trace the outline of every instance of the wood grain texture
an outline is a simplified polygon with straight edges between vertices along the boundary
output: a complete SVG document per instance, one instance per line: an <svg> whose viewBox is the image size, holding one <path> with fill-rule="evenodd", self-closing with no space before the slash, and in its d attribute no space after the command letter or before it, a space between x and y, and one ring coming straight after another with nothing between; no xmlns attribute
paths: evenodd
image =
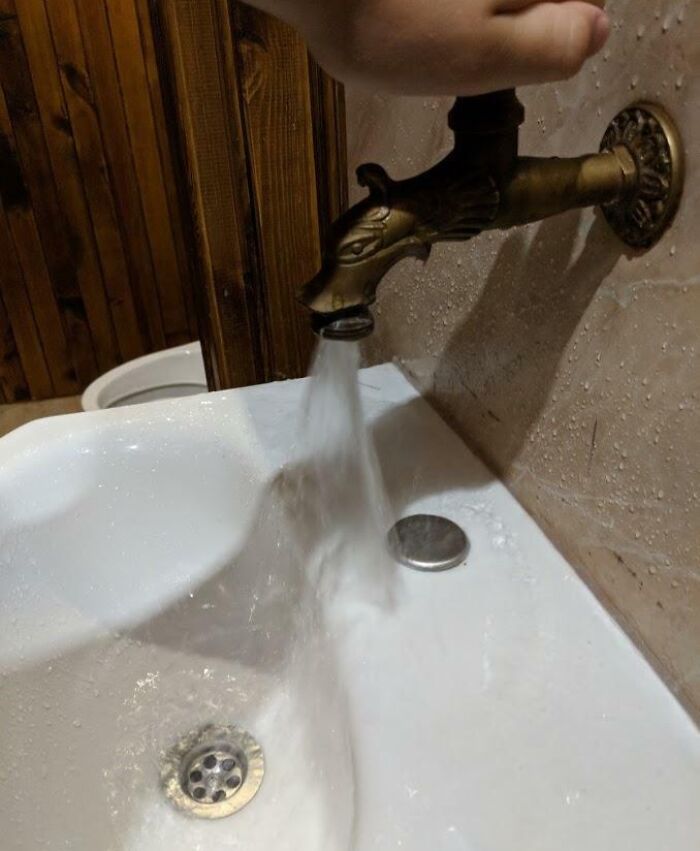
<svg viewBox="0 0 700 851"><path fill-rule="evenodd" d="M344 91L342 85L324 73L314 60L310 58L309 64L315 152L317 166L316 170L319 177L316 181L322 244L327 236L328 226L348 208L348 188L347 135Z"/></svg>
<svg viewBox="0 0 700 851"><path fill-rule="evenodd" d="M5 403L13 403L25 400L30 397L30 392L24 372L13 329L2 297L0 297L0 350L2 357L0 364L0 400Z"/></svg>
<svg viewBox="0 0 700 851"><path fill-rule="evenodd" d="M317 271L324 230L346 205L343 103L341 89L314 66L297 34L281 23L228 0L0 0L0 193L8 261L0 271L0 388L4 399L75 393L102 371L147 352L195 338L199 323L212 386L227 387L305 374L313 344L306 313L296 305L295 289Z"/></svg>
<svg viewBox="0 0 700 851"><path fill-rule="evenodd" d="M172 116L179 129L178 137L186 205L196 234L193 261L201 282L199 308L211 384L217 388L305 375L314 343L307 313L296 303L295 291L319 269L322 237L328 223L344 207L346 192L343 110L341 90L311 65L305 45L289 27L242 4L230 4L224 0L150 0L160 56L165 57L173 87Z"/></svg>
<svg viewBox="0 0 700 851"><path fill-rule="evenodd" d="M193 339L197 334L197 323L192 282L193 278L190 262L191 234L182 217L181 189L182 177L176 169L179 162L172 146L174 134L168 126L167 114L172 97L172 90L167 73L167 67L161 64L162 57L156 48L149 0L135 0L141 36L141 42L149 90L152 113L158 141L164 187L167 197L168 217L171 227L182 287L188 331L188 339Z"/></svg>
<svg viewBox="0 0 700 851"><path fill-rule="evenodd" d="M147 236L153 257L159 260L154 265L154 275L159 297L164 336L167 345L175 345L185 342L189 337L188 321L173 231L169 225L169 207L143 48L139 20L134 0L111 0L107 7L114 51L121 88L130 143Z"/></svg>
<svg viewBox="0 0 700 851"><path fill-rule="evenodd" d="M246 210L249 205L246 182L245 154L239 116L226 85L237 84L220 73L226 65L227 10L216 0L162 0L153 4L164 54L170 71L173 94L173 121L176 125L183 173L187 180L186 205L194 233L194 261L197 271L197 290L203 347L212 385L218 388L250 384L264 379L256 322L255 289L251 284L256 274L255 260L247 250L247 231Z"/></svg>
<svg viewBox="0 0 700 851"><path fill-rule="evenodd" d="M140 299L141 314L145 317L150 347L160 349L166 346L160 303L154 268L131 146L106 3L90 0L75 0L85 51L92 94L102 129L102 138L119 220L128 251L135 296Z"/></svg>
<svg viewBox="0 0 700 851"><path fill-rule="evenodd" d="M122 360L137 357L146 351L131 290L128 265L105 161L99 117L96 112L91 80L88 75L80 28L73 0L45 0L55 56L53 69L47 62L44 73L35 75L38 80L57 74L65 105L63 122L53 121L61 129L73 148L55 168L66 196L66 203L89 251L90 262L88 311L94 318L90 323L94 337L102 336L96 345L100 369L109 368ZM61 148L61 139L54 139L50 147L58 158ZM41 6L44 0L29 0ZM98 281L102 286L102 293L98 289Z"/></svg>
<svg viewBox="0 0 700 851"><path fill-rule="evenodd" d="M155 60L149 16L136 7L142 0L0 0L0 187L7 240L13 261L0 268L0 291L4 318L0 323L0 384L6 397L30 393L36 397L76 393L101 372L136 356L197 337L190 270L182 243L183 228L174 188L177 184L160 95L160 70Z"/></svg>
<svg viewBox="0 0 700 851"><path fill-rule="evenodd" d="M241 90L249 152L249 167L255 195L255 205L269 324L272 378L288 378L306 374L314 342L307 317L295 298L296 289L318 272L321 256L314 131L308 53L300 37L289 27L244 5L236 5L234 9L235 40L240 62Z"/></svg>
<svg viewBox="0 0 700 851"><path fill-rule="evenodd" d="M8 322L13 333L11 339L6 329L2 336L2 341L7 347L3 349L2 368L2 382L5 396L17 396L13 389L13 376L16 376L16 361L14 351L18 353L26 373L27 387L32 395L38 398L46 398L54 395L54 389L41 342L39 331L25 285L24 278L16 254L6 214L3 208L0 212L0 255L3 259L3 291L2 296Z"/></svg>
<svg viewBox="0 0 700 851"><path fill-rule="evenodd" d="M27 279L27 286L34 289L32 301L56 391L60 393L64 383L68 392L74 391L76 378L82 374L86 378L94 373L94 359L92 343L78 278L78 259L82 254L82 244L77 234L70 226L57 193L26 52L13 0L0 0L0 85L3 91L6 110L0 107L0 120L3 134L12 140L28 194L24 202L14 205L4 204L9 215L16 211L18 219L29 219L24 231L29 241L20 243L17 254L28 262L37 251L33 235L32 218L42 236L41 243L47 273L52 283L52 291L47 293L44 278ZM20 238L10 222L14 237ZM40 266L34 257L34 270Z"/></svg>

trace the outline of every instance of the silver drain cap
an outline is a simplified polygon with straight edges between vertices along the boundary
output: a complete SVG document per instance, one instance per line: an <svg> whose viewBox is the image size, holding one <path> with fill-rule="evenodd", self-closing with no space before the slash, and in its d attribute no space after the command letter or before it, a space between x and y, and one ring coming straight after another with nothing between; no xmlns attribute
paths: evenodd
<svg viewBox="0 0 700 851"><path fill-rule="evenodd" d="M449 570L460 565L466 560L469 550L469 541L463 530L456 524L445 517L421 514L404 518L398 521L388 534L388 544L392 555L400 563L414 570L429 572L439 572Z"/></svg>
<svg viewBox="0 0 700 851"><path fill-rule="evenodd" d="M252 736L239 727L209 725L183 736L164 756L161 771L161 783L166 796L177 809L197 817L215 819L230 816L248 804L257 793L261 785L265 769L262 749Z"/></svg>

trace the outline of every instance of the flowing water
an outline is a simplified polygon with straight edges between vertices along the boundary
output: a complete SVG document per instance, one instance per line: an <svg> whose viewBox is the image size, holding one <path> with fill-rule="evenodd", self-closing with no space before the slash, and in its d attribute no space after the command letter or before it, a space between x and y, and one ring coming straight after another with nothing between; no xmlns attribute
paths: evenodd
<svg viewBox="0 0 700 851"><path fill-rule="evenodd" d="M316 354L302 419L302 461L316 512L316 549L313 567L318 574L311 578L322 596L330 602L340 586L352 586L358 602L390 603L392 588L393 564L385 549L386 533L391 525L391 513L383 486L380 469L363 413L358 376L360 353L358 343L324 341L320 343Z"/></svg>
<svg viewBox="0 0 700 851"><path fill-rule="evenodd" d="M299 603L295 647L290 662L298 703L297 722L303 732L299 750L302 764L313 766L309 789L315 797L316 815L311 828L307 822L304 848L313 851L353 851L361 813L357 813L354 744L356 738L347 687L342 674L341 647L352 639L352 630L392 605L395 566L384 545L391 516L370 434L364 420L358 377L360 354L356 343L322 341L319 345L301 418L300 457L296 465L286 472L288 503L293 506L297 556L303 563L305 593Z"/></svg>

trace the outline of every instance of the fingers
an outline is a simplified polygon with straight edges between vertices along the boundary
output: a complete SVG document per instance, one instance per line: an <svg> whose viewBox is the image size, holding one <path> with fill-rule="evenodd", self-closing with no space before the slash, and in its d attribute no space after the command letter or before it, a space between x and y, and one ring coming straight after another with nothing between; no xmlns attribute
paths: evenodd
<svg viewBox="0 0 700 851"><path fill-rule="evenodd" d="M517 12L532 6L539 5L544 0L493 0L493 11L497 14ZM603 10L606 5L606 0L580 0ZM566 2L569 0L549 0L552 2Z"/></svg>
<svg viewBox="0 0 700 851"><path fill-rule="evenodd" d="M322 65L339 79L400 94L439 94L472 95L509 87L566 79L579 71L586 60L604 46L610 31L610 21L604 10L604 0L410 0L323 0L303 0L303 9L316 11L296 23ZM319 6L327 13L317 13Z"/></svg>
<svg viewBox="0 0 700 851"><path fill-rule="evenodd" d="M610 33L610 21L599 3L593 3L586 0L555 0L527 5L519 11L499 15L494 20L497 30L497 39L501 41L506 61L511 62L523 82L541 82L567 78L578 72L586 60L599 51L604 45Z"/></svg>

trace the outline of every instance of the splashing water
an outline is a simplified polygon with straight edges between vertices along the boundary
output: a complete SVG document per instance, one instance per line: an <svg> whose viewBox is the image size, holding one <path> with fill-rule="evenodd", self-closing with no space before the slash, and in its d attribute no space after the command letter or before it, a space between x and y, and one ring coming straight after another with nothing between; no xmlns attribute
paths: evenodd
<svg viewBox="0 0 700 851"><path fill-rule="evenodd" d="M312 371L312 380L305 402L302 424L302 449L309 491L315 503L317 521L315 556L311 568L318 572L308 578L329 603L339 589L351 587L357 602L390 603L394 565L385 550L386 533L391 524L391 514L373 444L364 419L358 376L360 355L358 343L324 341L319 344Z"/></svg>

